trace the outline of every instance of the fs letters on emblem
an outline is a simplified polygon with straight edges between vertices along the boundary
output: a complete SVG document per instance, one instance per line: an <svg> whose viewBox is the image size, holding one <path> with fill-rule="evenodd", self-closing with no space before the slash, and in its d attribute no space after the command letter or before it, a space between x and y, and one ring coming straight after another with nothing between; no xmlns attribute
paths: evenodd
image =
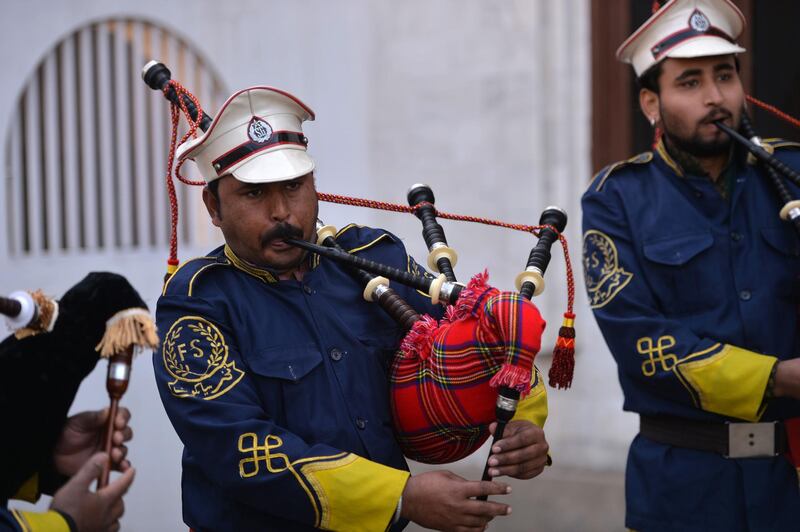
<svg viewBox="0 0 800 532"><path fill-rule="evenodd" d="M236 367L235 361L228 361L228 347L222 334L216 326L200 316L186 316L175 321L165 336L162 345L162 354L164 366L168 374L176 380L166 383L173 396L181 398L198 398L206 400L212 400L230 391L244 376L244 372Z"/></svg>
<svg viewBox="0 0 800 532"><path fill-rule="evenodd" d="M608 304L631 280L633 275L619 266L617 250L613 240L606 234L596 230L589 230L584 234L583 261L585 282L590 300L590 308L599 308Z"/></svg>
<svg viewBox="0 0 800 532"><path fill-rule="evenodd" d="M253 117L250 122L248 128L248 136L254 142L262 144L268 141L272 135L273 131L272 127L264 120L258 117Z"/></svg>

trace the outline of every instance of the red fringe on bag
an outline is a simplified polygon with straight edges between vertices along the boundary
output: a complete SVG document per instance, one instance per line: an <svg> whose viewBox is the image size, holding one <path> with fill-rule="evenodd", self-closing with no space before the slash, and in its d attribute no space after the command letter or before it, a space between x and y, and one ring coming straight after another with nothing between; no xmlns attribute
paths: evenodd
<svg viewBox="0 0 800 532"><path fill-rule="evenodd" d="M400 352L403 357L417 358L424 360L430 355L434 340L441 326L460 320L473 313L475 306L486 292L493 288L487 284L488 278L488 270L482 273L476 274L462 291L455 305L447 306L444 317L439 322L427 315L423 315L412 327L405 337L400 345Z"/></svg>
<svg viewBox="0 0 800 532"><path fill-rule="evenodd" d="M490 381L490 386L494 388L502 387L506 387L514 389L520 392L523 397L530 393L531 379L531 372L525 370L519 366L508 364L504 364L501 368Z"/></svg>

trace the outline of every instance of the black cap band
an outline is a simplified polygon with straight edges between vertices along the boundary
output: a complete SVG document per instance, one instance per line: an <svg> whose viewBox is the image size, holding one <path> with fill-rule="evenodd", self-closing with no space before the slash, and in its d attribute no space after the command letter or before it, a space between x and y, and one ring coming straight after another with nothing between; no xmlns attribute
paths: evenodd
<svg viewBox="0 0 800 532"><path fill-rule="evenodd" d="M671 35L659 42L650 49L654 59L658 60L667 52L679 44L689 39L701 36L713 36L722 38L734 44L734 39L721 30L713 26L709 26L706 30L700 31L690 27L686 29Z"/></svg>
<svg viewBox="0 0 800 532"><path fill-rule="evenodd" d="M254 153L282 144L293 144L305 147L308 145L308 140L302 133L281 131L279 132L273 132L271 136L264 142L249 141L234 148L216 159L212 163L214 168L218 176L222 176L227 169Z"/></svg>

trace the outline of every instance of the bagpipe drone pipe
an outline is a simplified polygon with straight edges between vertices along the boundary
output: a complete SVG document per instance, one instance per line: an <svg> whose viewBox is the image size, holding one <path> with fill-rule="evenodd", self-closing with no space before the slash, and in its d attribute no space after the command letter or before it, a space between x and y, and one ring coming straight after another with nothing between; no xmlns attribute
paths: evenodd
<svg viewBox="0 0 800 532"><path fill-rule="evenodd" d="M570 387L574 362L574 336L572 307L574 291L566 241L562 233L567 221L566 213L556 207L545 209L538 226L523 226L466 216L448 214L435 210L433 192L426 185L414 185L408 193L409 206L317 193L320 200L415 214L422 221L424 237L429 250L428 265L438 276L418 276L347 253L337 246L334 227L318 225L317 244L285 237L286 242L332 260L343 262L356 278L363 282L365 299L375 302L409 331L392 362L390 371L391 397L396 435L405 454L412 459L427 463L449 462L468 456L487 440L491 422L499 421L495 439L501 438L504 425L513 417L518 401L528 393L537 374L533 362L540 347L544 321L530 298L542 292L552 244L559 240L565 252L568 283L568 309L559 336L550 373L550 386ZM478 274L466 285L456 283L453 269L458 255L448 245L442 229L436 220L437 215L442 218L488 224L530 232L539 238L529 257L526 268L517 278L518 293L502 291L487 285L487 274ZM172 157L179 113L186 115L190 127L183 140L197 130L208 128L212 121L192 95L171 78L170 72L163 64L152 61L143 69L142 78L152 89L161 91L172 104L173 140L167 178L172 180ZM433 302L446 305L445 317L439 322L428 316L420 316L388 286L391 281L405 284L429 295ZM179 163L174 174L182 182L194 184L181 176ZM178 262L174 253L170 258L168 270Z"/></svg>

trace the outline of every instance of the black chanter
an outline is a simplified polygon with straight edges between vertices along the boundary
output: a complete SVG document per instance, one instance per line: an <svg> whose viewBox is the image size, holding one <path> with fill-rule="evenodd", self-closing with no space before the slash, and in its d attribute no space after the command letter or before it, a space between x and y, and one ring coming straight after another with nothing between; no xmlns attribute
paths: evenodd
<svg viewBox="0 0 800 532"><path fill-rule="evenodd" d="M526 268L517 278L520 295L529 300L535 295L539 295L544 289L544 274L550 262L552 245L558 238L558 234L564 231L567 223L567 215L560 207L550 206L541 215L539 225L544 227L536 244L530 253ZM498 394L495 410L497 419L497 425L493 437L492 446L503 437L505 427L515 414L520 396L519 392L515 389L507 387L501 387ZM488 459L483 471L482 480L490 480ZM480 496L478 500L486 500L487 496Z"/></svg>

